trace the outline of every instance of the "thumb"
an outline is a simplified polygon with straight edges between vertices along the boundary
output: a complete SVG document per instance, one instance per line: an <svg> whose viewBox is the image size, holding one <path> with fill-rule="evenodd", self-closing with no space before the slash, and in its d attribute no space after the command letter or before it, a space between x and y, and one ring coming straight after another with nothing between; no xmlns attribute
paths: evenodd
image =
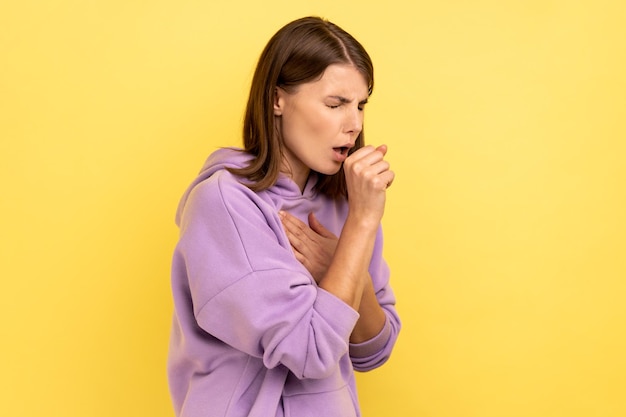
<svg viewBox="0 0 626 417"><path fill-rule="evenodd" d="M317 219L313 213L314 212L311 212L308 217L309 223L309 227L310 225L311 229L320 235L327 238L336 238L336 236L331 232L324 227Z"/></svg>

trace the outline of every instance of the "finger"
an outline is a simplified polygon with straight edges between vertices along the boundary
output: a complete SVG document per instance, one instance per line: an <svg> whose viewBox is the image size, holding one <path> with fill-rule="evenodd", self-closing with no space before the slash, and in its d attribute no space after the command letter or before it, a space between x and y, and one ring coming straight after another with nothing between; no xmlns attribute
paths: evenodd
<svg viewBox="0 0 626 417"><path fill-rule="evenodd" d="M389 170L381 174L381 182L385 184L386 184L385 189L389 188L392 184L395 178L395 174L393 171Z"/></svg>
<svg viewBox="0 0 626 417"><path fill-rule="evenodd" d="M306 239L302 239L300 235L294 234L287 230L286 234L290 244L295 254L301 254L305 257L308 252L308 247Z"/></svg>
<svg viewBox="0 0 626 417"><path fill-rule="evenodd" d="M367 145L360 148L351 154L350 156L353 160L357 160L363 158L367 156L381 156L379 155L385 156L388 149L387 145L383 144L376 147L371 145Z"/></svg>
<svg viewBox="0 0 626 417"><path fill-rule="evenodd" d="M370 154L376 150L374 147L370 145L366 145L358 149L348 156L346 162L355 161L357 161L365 157Z"/></svg>
<svg viewBox="0 0 626 417"><path fill-rule="evenodd" d="M389 178L390 168L390 164L386 161L382 159L375 162L369 161L359 161L354 165L345 170L346 176L350 175L352 177L352 181L356 181L365 184L369 184L377 189L385 189L388 183L393 178ZM386 178L381 178L382 174Z"/></svg>
<svg viewBox="0 0 626 417"><path fill-rule="evenodd" d="M382 161L384 161L384 157L387 151L386 145L382 145L375 149L372 147L366 152L357 155L355 152L356 157L353 157L350 161L346 160L345 164L348 169L352 169L358 171L365 169Z"/></svg>
<svg viewBox="0 0 626 417"><path fill-rule="evenodd" d="M379 174L380 174L389 170L390 168L390 163L385 160L381 160L371 165L370 168L374 173Z"/></svg>
<svg viewBox="0 0 626 417"><path fill-rule="evenodd" d="M282 210L279 215L289 241L292 246L299 252L305 255L310 252L310 248L308 248L314 244L313 238L316 233L312 230L303 222L294 216Z"/></svg>
<svg viewBox="0 0 626 417"><path fill-rule="evenodd" d="M285 211L280 210L279 213L282 223L291 228L298 228L302 229L306 227L306 224L296 217Z"/></svg>
<svg viewBox="0 0 626 417"><path fill-rule="evenodd" d="M306 262L306 257L300 252L292 245L292 250L296 258L300 263L304 264L305 260Z"/></svg>
<svg viewBox="0 0 626 417"><path fill-rule="evenodd" d="M376 146L376 151L378 151L382 153L384 157L386 154L388 149L387 145L384 144L377 147Z"/></svg>
<svg viewBox="0 0 626 417"><path fill-rule="evenodd" d="M288 232L297 237L301 239L307 238L309 233L311 233L310 228L303 222L299 219L292 215L286 212L282 211L279 214L283 225Z"/></svg>
<svg viewBox="0 0 626 417"><path fill-rule="evenodd" d="M311 212L308 217L309 223L310 228L315 232L324 237L329 238L333 238L337 239L337 237L331 232L322 225L315 216L313 212Z"/></svg>

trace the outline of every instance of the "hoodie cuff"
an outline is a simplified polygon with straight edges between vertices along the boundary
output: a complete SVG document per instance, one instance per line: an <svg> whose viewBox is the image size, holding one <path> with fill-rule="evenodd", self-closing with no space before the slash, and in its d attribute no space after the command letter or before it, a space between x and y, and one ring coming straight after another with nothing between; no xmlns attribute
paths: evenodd
<svg viewBox="0 0 626 417"><path fill-rule="evenodd" d="M381 331L374 337L364 342L356 344L350 343L349 348L350 356L354 358L364 358L372 356L378 353L384 349L391 335L391 324L388 317Z"/></svg>

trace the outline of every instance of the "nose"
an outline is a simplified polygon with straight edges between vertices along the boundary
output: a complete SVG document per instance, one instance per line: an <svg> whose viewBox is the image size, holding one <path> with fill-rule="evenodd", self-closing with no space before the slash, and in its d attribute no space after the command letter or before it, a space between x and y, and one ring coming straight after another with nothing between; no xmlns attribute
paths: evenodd
<svg viewBox="0 0 626 417"><path fill-rule="evenodd" d="M346 111L345 123L344 126L346 133L350 133L356 136L361 132L363 124L363 112L357 108L351 108Z"/></svg>

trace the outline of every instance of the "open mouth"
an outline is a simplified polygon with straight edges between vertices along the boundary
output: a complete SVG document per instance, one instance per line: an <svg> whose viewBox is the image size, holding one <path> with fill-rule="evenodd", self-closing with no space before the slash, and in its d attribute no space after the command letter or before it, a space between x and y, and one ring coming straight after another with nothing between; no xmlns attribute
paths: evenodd
<svg viewBox="0 0 626 417"><path fill-rule="evenodd" d="M340 147L334 148L335 151L340 154L344 156L347 156L349 149L348 147L342 146L344 147Z"/></svg>

